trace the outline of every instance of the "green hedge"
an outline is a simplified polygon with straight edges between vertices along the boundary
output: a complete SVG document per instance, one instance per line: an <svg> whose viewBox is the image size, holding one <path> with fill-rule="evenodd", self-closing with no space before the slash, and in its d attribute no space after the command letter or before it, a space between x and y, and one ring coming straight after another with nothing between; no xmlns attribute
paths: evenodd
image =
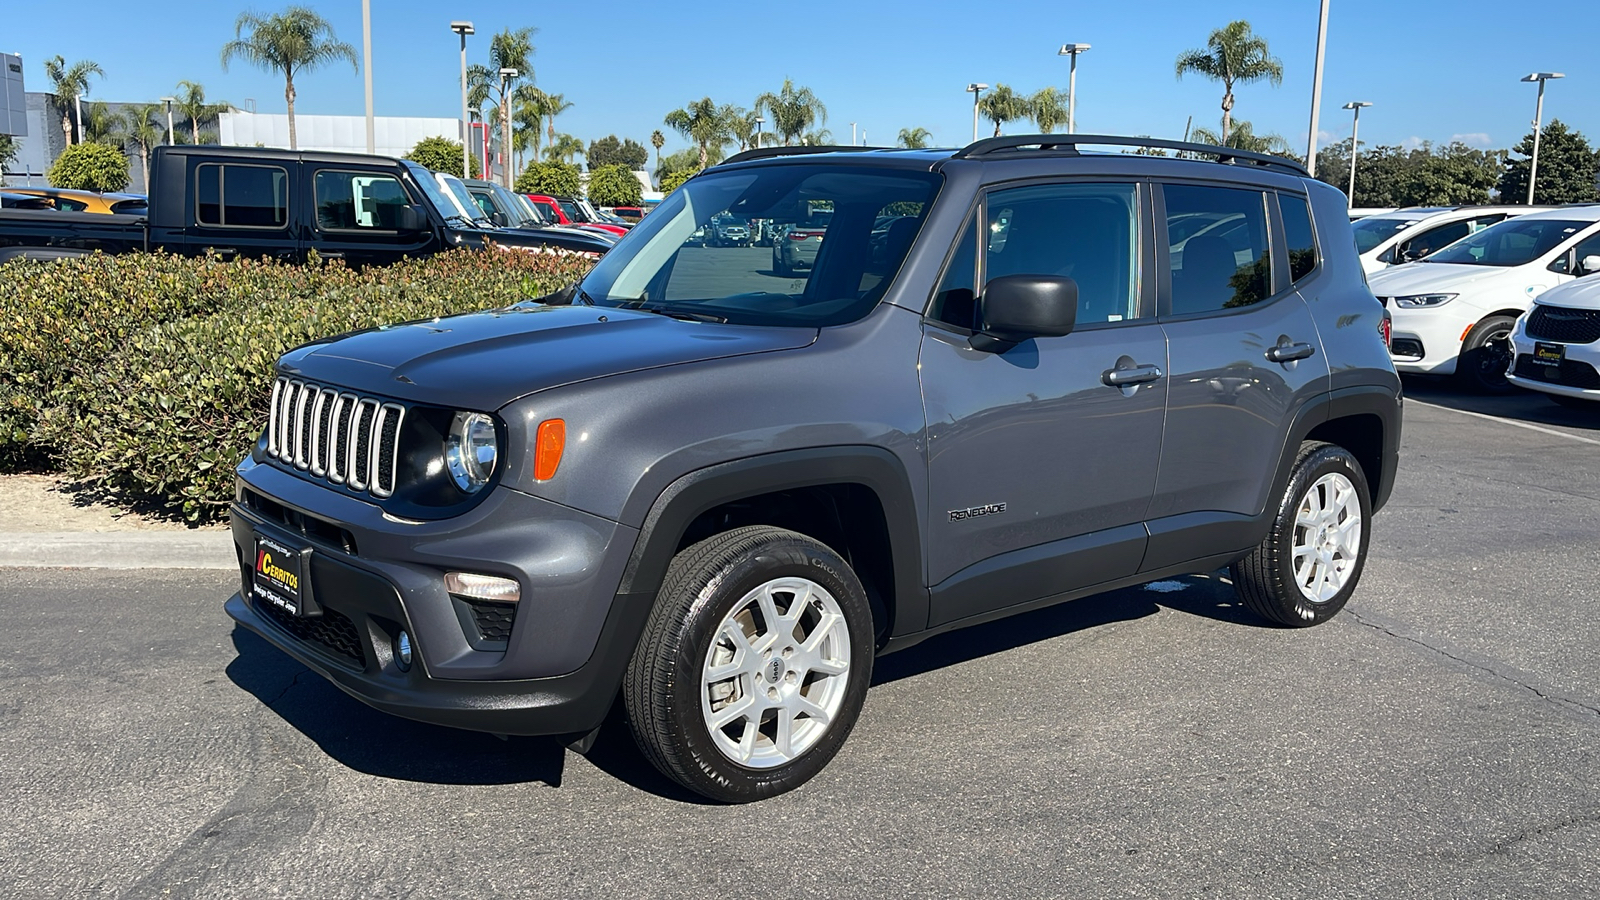
<svg viewBox="0 0 1600 900"><path fill-rule="evenodd" d="M231 469L255 441L265 422L274 362L284 351L310 340L370 326L506 305L548 293L583 276L591 262L579 258L497 251L460 251L383 268L352 270L338 264L300 266L142 255L38 263L12 262L0 268L0 370L17 374L0 386L0 465L50 466L101 485L127 501L154 503L197 523L220 517L231 494Z"/></svg>

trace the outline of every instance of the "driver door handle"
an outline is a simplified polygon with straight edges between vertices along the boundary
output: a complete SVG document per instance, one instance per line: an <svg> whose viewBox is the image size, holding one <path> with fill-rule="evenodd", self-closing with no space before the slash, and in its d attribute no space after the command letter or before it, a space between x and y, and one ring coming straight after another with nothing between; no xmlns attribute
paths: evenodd
<svg viewBox="0 0 1600 900"><path fill-rule="evenodd" d="M1125 387L1155 381L1164 376L1160 367L1152 364L1147 364L1129 368L1111 368L1102 373L1102 384L1113 387Z"/></svg>
<svg viewBox="0 0 1600 900"><path fill-rule="evenodd" d="M1265 354L1268 361L1275 363L1282 363L1305 359L1313 355L1314 347L1308 343L1299 342L1278 345L1268 349Z"/></svg>

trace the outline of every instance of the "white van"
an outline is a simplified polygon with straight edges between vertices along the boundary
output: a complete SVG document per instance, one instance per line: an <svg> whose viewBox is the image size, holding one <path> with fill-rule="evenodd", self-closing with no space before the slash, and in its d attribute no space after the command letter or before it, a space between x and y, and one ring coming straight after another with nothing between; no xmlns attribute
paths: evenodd
<svg viewBox="0 0 1600 900"><path fill-rule="evenodd" d="M1547 210L1553 207L1505 206L1463 207L1412 207L1364 217L1352 223L1360 260L1364 270L1369 275L1394 265L1420 260L1460 239L1510 217Z"/></svg>
<svg viewBox="0 0 1600 900"><path fill-rule="evenodd" d="M1543 393L1562 405L1600 410L1600 277L1572 282L1553 288L1538 297L1529 312L1519 319L1511 338L1515 359L1507 378L1514 385ZM1600 256L1578 260L1583 270L1600 270Z"/></svg>
<svg viewBox="0 0 1600 900"><path fill-rule="evenodd" d="M1370 289L1392 313L1391 353L1396 369L1403 373L1455 375L1471 387L1492 392L1510 389L1505 374L1512 359L1510 337L1517 318L1547 289L1594 272L1585 265L1600 263L1600 205L1584 205L1533 213L1505 220L1456 242L1421 261L1388 268L1369 277Z"/></svg>

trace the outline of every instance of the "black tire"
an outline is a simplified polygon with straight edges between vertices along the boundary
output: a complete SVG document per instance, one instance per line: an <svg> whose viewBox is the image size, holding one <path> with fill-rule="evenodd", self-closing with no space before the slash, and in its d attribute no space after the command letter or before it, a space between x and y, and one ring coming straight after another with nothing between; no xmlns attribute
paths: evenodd
<svg viewBox="0 0 1600 900"><path fill-rule="evenodd" d="M1600 402L1582 397L1546 393L1546 397L1553 402L1565 408L1595 411L1600 411Z"/></svg>
<svg viewBox="0 0 1600 900"><path fill-rule="evenodd" d="M1249 555L1235 562L1230 569L1237 594L1247 607L1275 624L1292 627L1309 627L1329 620L1343 608L1357 587L1367 555L1370 538L1371 504L1369 486L1356 459L1344 448L1320 442L1302 443L1267 537ZM1340 589L1332 596L1317 603L1308 598L1297 583L1293 557L1297 517L1310 489L1331 473L1341 475L1354 487L1361 518L1359 549Z"/></svg>
<svg viewBox="0 0 1600 900"><path fill-rule="evenodd" d="M684 549L673 560L625 676L623 694L630 727L643 754L665 775L694 792L719 802L742 803L765 799L799 787L822 770L842 746L858 718L871 679L874 645L873 619L867 594L847 563L825 545L802 534L766 526L752 526L721 533ZM716 746L701 710L702 672L722 621L757 587L782 577L802 577L824 588L837 602L848 631L849 662L840 706L812 745L789 762L767 768L750 768L735 761Z"/></svg>
<svg viewBox="0 0 1600 900"><path fill-rule="evenodd" d="M1505 376L1513 358L1510 337L1515 325L1515 318L1508 316L1489 316L1474 326L1465 339L1457 362L1456 378L1467 389L1482 393L1501 394L1508 393L1514 389Z"/></svg>

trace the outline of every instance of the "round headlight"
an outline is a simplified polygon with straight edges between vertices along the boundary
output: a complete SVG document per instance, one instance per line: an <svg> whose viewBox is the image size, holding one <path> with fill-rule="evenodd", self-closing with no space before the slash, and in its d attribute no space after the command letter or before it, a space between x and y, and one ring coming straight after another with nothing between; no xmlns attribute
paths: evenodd
<svg viewBox="0 0 1600 900"><path fill-rule="evenodd" d="M487 483L493 473L497 458L497 439L493 421L484 414L457 412L445 442L445 461L455 484L465 493L475 493Z"/></svg>

